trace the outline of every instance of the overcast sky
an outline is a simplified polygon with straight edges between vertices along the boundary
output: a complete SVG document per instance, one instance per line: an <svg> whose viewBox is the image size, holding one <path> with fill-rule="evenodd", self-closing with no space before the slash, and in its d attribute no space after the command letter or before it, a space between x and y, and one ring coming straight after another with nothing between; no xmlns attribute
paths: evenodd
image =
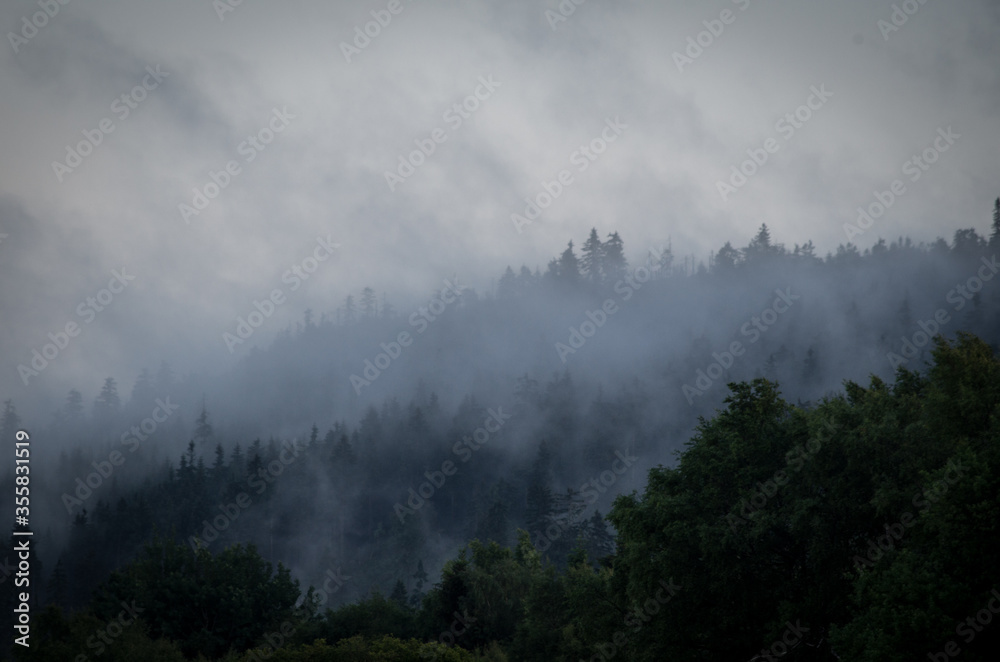
<svg viewBox="0 0 1000 662"><path fill-rule="evenodd" d="M125 395L139 369L169 358L178 373L231 366L247 349L229 354L220 338L276 288L286 296L250 344L265 344L308 308L323 314L369 284L405 314L449 278L485 291L507 264L540 266L594 226L603 235L618 230L632 259L671 238L675 252L704 260L726 240L743 246L763 221L787 247L813 239L822 255L847 240L843 226L898 178L906 189L855 243L865 249L879 237L929 241L968 226L987 233L993 199L1000 194L1000 5L993 0L899 2L893 29L893 3L742 0L697 3L584 1L581 5L555 2L332 2L244 0L237 8L208 0L161 2L72 0L43 16L38 2L21 0L0 6L0 145L0 395L21 404L76 386L92 399L105 376L116 376ZM71 321L81 332L26 387L17 370ZM542 215L519 231L511 219L565 170L561 190ZM718 187L753 149L774 151L745 184L724 197ZM417 142L435 149L403 180L386 181ZM118 272L127 284L105 309L88 314L86 300L108 286ZM181 204L196 206L195 188L213 194L213 175L226 185L199 214L182 214ZM915 183L904 162L930 148L935 159ZM283 274L295 265L317 268L298 288ZM312 264L318 239L339 245L332 258ZM577 151L592 144L592 159Z"/></svg>

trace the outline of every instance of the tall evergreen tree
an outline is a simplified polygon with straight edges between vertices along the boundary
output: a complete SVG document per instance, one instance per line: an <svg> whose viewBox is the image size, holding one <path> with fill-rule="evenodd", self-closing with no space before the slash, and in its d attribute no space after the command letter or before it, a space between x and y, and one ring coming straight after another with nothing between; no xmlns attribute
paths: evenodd
<svg viewBox="0 0 1000 662"><path fill-rule="evenodd" d="M990 247L994 249L1000 246L1000 196L995 201L993 212L992 226L992 230L989 242Z"/></svg>
<svg viewBox="0 0 1000 662"><path fill-rule="evenodd" d="M603 279L604 267L604 246L601 242L597 233L596 228L592 228L588 237L582 248L580 263L581 271L584 278L591 282L601 282Z"/></svg>
<svg viewBox="0 0 1000 662"><path fill-rule="evenodd" d="M602 246L602 262L603 276L606 283L614 283L624 277L627 269L627 261L624 255L624 247L623 242L617 232L609 234L607 239Z"/></svg>
<svg viewBox="0 0 1000 662"><path fill-rule="evenodd" d="M566 248L561 255L558 264L558 272L559 280L565 283L574 284L578 282L580 276L578 260L573 250L573 243L571 239Z"/></svg>
<svg viewBox="0 0 1000 662"><path fill-rule="evenodd" d="M203 444L213 437L213 429L209 422L205 399L203 399L201 411L197 419L194 434L194 438L199 444Z"/></svg>

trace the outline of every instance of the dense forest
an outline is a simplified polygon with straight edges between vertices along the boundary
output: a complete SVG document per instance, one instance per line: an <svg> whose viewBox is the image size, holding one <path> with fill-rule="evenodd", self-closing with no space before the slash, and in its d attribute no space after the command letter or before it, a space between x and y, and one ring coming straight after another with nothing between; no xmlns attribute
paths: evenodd
<svg viewBox="0 0 1000 662"><path fill-rule="evenodd" d="M572 242L544 268L507 268L490 292L474 292L453 278L413 311L399 312L369 288L317 320L311 312L267 347L249 349L232 374L175 376L167 363L138 375L126 399L113 377L71 391L49 421L22 421L14 401L4 402L2 435L27 426L39 444L33 573L46 588L36 594L35 648L14 652L23 660L252 660L661 660L777 659L856 660L986 659L1000 640L988 621L1000 610L997 455L1000 391L1000 288L993 282L1000 239L1000 198L988 240L971 228L929 245L879 240L863 251L850 243L821 258L810 241L787 249L763 225L742 249L726 243L704 263L674 256L668 241L628 260L621 236L593 231L578 248ZM7 630L14 602L12 538L0 550ZM14 473L5 474L0 488L13 492ZM88 412L83 391L98 391Z"/></svg>
<svg viewBox="0 0 1000 662"><path fill-rule="evenodd" d="M386 594L377 591L350 605L329 609L328 592L353 579L336 569L320 587L303 590L285 567L264 561L252 544L213 550L158 536L102 583L86 606L68 615L54 603L38 619L40 646L18 655L25 660L164 660L205 659L298 661L315 660L720 660L724 659L879 660L947 659L955 651L968 660L991 660L1000 644L1000 631L990 625L1000 606L995 562L1000 552L996 513L1000 505L1000 362L994 350L973 335L961 334L954 344L939 337L927 375L900 368L892 385L873 377L868 388L848 381L843 392L811 406L792 406L766 378L732 384L723 411L701 423L673 466L652 469L643 493L618 496L607 519L617 528L613 549L600 549L585 528L564 528L550 511L550 530L557 541L574 536L564 563L557 564L524 529L502 545L485 531L445 564L439 581L431 585L420 565ZM233 467L221 463L210 470L186 462L161 489L175 490L171 497L210 486L225 495ZM65 569L55 569L52 582L53 602L64 600ZM126 503L120 527L143 529ZM331 459L350 446L339 444L323 453Z"/></svg>

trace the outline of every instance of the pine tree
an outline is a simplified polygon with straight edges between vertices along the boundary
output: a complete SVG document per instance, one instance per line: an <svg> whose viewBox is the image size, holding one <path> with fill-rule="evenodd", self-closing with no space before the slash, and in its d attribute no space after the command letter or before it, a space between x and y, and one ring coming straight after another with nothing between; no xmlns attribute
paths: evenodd
<svg viewBox="0 0 1000 662"><path fill-rule="evenodd" d="M428 574L426 572L421 558L418 562L416 572L411 576L414 580L414 589L410 598L410 604L415 607L419 607L424 596L423 587L428 578Z"/></svg>
<svg viewBox="0 0 1000 662"><path fill-rule="evenodd" d="M586 280L596 283L603 281L604 263L604 248L597 234L596 228L592 228L587 240L583 246L580 262L582 274Z"/></svg>
<svg viewBox="0 0 1000 662"><path fill-rule="evenodd" d="M69 393L63 408L64 416L64 420L70 425L78 424L83 421L83 398L81 393L77 389L72 389Z"/></svg>
<svg viewBox="0 0 1000 662"><path fill-rule="evenodd" d="M734 270L740 264L741 260L740 252L736 249L727 241L715 256L713 268L720 273L728 273Z"/></svg>
<svg viewBox="0 0 1000 662"><path fill-rule="evenodd" d="M558 264L558 272L559 280L565 283L574 284L578 282L580 277L578 260L573 251L573 242L570 240L567 247L561 255Z"/></svg>
<svg viewBox="0 0 1000 662"><path fill-rule="evenodd" d="M94 403L94 415L96 420L102 423L107 423L113 420L120 410L120 399L117 390L117 385L115 379L108 376L105 380L100 393Z"/></svg>
<svg viewBox="0 0 1000 662"><path fill-rule="evenodd" d="M155 390L152 376L146 368L143 368L137 378L130 395L130 406L144 406L152 402L155 397Z"/></svg>
<svg viewBox="0 0 1000 662"><path fill-rule="evenodd" d="M345 300L344 309L344 320L345 324L350 324L356 321L357 315L357 310L355 304L353 295L348 295Z"/></svg>
<svg viewBox="0 0 1000 662"><path fill-rule="evenodd" d="M402 580L398 579L394 586L393 590L390 595L390 600L401 606L406 606L407 593L405 585Z"/></svg>
<svg viewBox="0 0 1000 662"><path fill-rule="evenodd" d="M604 281L608 283L614 283L624 277L628 266L624 253L624 246L622 241L617 232L608 235L608 238L602 246L602 264Z"/></svg>
<svg viewBox="0 0 1000 662"><path fill-rule="evenodd" d="M208 420L208 415L204 397L201 411L197 420L194 435L199 444L203 444L213 436L213 429Z"/></svg>
<svg viewBox="0 0 1000 662"><path fill-rule="evenodd" d="M992 224L992 230L989 242L990 247L993 249L1000 247L1000 196L995 201Z"/></svg>
<svg viewBox="0 0 1000 662"><path fill-rule="evenodd" d="M507 299L512 298L517 294L518 290L515 274L509 265L498 282L497 291L497 299Z"/></svg>
<svg viewBox="0 0 1000 662"><path fill-rule="evenodd" d="M378 312L377 307L377 297L374 290L370 287L365 287L362 291L360 302L362 315L366 318L375 318Z"/></svg>
<svg viewBox="0 0 1000 662"><path fill-rule="evenodd" d="M215 450L215 456L212 467L212 476L215 478L222 476L226 469L224 459L224 450L220 442L218 443Z"/></svg>

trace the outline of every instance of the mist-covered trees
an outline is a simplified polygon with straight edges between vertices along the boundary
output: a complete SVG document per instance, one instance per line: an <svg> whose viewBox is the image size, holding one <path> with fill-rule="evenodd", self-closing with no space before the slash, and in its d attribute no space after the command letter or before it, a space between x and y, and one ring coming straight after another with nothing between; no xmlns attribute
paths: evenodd
<svg viewBox="0 0 1000 662"><path fill-rule="evenodd" d="M771 381L733 383L723 409L700 425L673 467L653 468L642 493L619 496L609 517L617 531L614 549L597 564L578 546L561 570L551 563L525 529L508 546L474 540L443 566L439 580L414 605L400 576L390 598L376 591L353 603L321 612L294 606L303 593L282 567L275 573L251 546L196 551L181 543L158 539L107 581L86 610L68 617L53 609L39 615L37 648L16 652L20 660L51 660L76 649L129 605L137 617L133 628L107 647L110 660L142 651L142 659L178 660L177 651L225 660L418 659L550 661L616 657L628 660L706 660L778 657L790 660L913 660L955 645L970 662L991 660L1000 643L1000 633L989 627L997 601L995 563L1000 554L996 517L1000 490L1000 357L977 337L962 333L954 343L937 337L930 370L924 375L900 368L892 385L874 377L867 388L848 381L844 390L807 409L789 404ZM541 487L531 489L539 518L544 503L556 500ZM418 562L416 591L427 576ZM544 463L531 480L544 485Z"/></svg>

